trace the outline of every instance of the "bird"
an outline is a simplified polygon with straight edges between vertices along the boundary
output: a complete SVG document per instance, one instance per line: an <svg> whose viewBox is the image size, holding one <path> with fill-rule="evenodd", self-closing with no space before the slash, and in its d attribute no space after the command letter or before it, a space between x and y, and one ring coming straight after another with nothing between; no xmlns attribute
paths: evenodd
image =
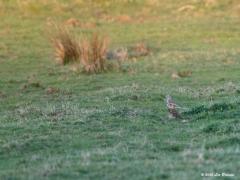
<svg viewBox="0 0 240 180"><path fill-rule="evenodd" d="M182 117L180 113L178 112L177 108L180 108L173 100L171 96L169 95L167 95L166 98L166 104L169 114L169 118L182 119Z"/></svg>

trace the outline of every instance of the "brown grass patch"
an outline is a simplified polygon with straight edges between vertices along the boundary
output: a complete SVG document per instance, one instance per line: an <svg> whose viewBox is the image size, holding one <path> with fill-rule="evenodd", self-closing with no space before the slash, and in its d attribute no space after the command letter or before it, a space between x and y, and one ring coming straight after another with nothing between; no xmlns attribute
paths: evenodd
<svg viewBox="0 0 240 180"><path fill-rule="evenodd" d="M92 37L83 39L80 44L80 54L81 63L83 66L83 70L88 73L96 73L101 72L107 70L106 54L108 49L109 41L110 40L106 37L101 37L99 34L95 33Z"/></svg>
<svg viewBox="0 0 240 180"><path fill-rule="evenodd" d="M98 73L103 72L109 70L119 70L122 62L128 59L128 50L125 48L117 50L113 52L113 58L108 59L109 51L109 39L107 36L99 35L101 34L96 32L89 36L82 33L78 37L74 35L74 29L71 31L64 26L59 26L53 25L54 29L50 34L50 39L52 43L55 53L55 58L60 64L65 65L71 63L70 69L75 72L80 71L88 73ZM116 60L118 61L109 61L112 59Z"/></svg>
<svg viewBox="0 0 240 180"><path fill-rule="evenodd" d="M55 25L54 28L54 30L50 32L50 39L55 50L55 58L57 62L64 65L69 63L78 61L80 56L79 40L74 35L74 34L69 31L65 26Z"/></svg>

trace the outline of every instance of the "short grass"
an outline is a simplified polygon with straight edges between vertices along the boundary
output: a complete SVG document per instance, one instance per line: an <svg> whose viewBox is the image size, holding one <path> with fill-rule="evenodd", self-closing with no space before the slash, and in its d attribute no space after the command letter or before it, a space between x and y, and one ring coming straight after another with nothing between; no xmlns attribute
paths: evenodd
<svg viewBox="0 0 240 180"><path fill-rule="evenodd" d="M1 15L0 31L0 179L148 179L202 179L201 173L231 173L236 175L232 179L239 179L240 156L240 97L240 71L240 34L239 17L237 11L237 1L220 1L212 7L207 7L203 4L191 1L148 1L146 6L142 0L116 4L106 1L90 4L77 0L69 2L60 0L58 5L44 1L32 3L28 1L18 4L13 0L0 2ZM71 71L69 67L57 65L54 61L53 50L45 35L45 28L49 17L61 22L73 17L85 22L96 22L96 29L110 36L114 47L130 46L139 42L146 42L152 50L151 55L123 65L123 71L89 75ZM180 105L190 108L183 113L187 121L186 123L168 119L164 101L165 94L171 94ZM132 22L109 21L99 18L101 13L116 17L120 14L127 14L132 18ZM177 71L192 71L192 76L174 80L170 76ZM192 12L178 12L177 9L187 4L193 4L197 8ZM139 15L145 20L140 23L136 20ZM92 29L82 29L86 34L95 30ZM50 87L54 91L47 91Z"/></svg>

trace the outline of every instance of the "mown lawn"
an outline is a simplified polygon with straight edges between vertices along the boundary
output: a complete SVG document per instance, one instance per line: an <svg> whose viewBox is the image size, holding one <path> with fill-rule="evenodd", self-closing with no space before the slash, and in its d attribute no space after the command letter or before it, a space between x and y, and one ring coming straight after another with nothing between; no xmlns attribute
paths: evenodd
<svg viewBox="0 0 240 180"><path fill-rule="evenodd" d="M204 9L204 4L197 4L195 11L179 12L175 9L190 3L189 1L163 1L157 6L152 5L144 6L143 1L115 5L106 0L104 5L83 4L79 1L59 1L59 7L42 3L18 4L14 0L7 2L0 2L1 17L0 28L0 179L148 179L202 179L201 173L227 173L236 175L230 179L239 179L240 158L240 80L240 35L239 16L230 13L236 1L220 1L220 5ZM92 75L72 71L70 66L60 66L54 62L53 50L46 36L46 25L49 18L62 22L72 17L85 21L97 22L95 29L76 29L85 33L90 33L96 30L109 35L113 47L127 47L142 41L149 45L152 52L151 55L127 62L119 72L113 71ZM188 108L182 112L186 121L169 119L164 100L168 93L181 105ZM132 22L112 22L99 18L98 10L113 17L126 13L132 18ZM173 79L171 74L188 71L193 73L188 77ZM144 20L140 24L136 17L142 11Z"/></svg>

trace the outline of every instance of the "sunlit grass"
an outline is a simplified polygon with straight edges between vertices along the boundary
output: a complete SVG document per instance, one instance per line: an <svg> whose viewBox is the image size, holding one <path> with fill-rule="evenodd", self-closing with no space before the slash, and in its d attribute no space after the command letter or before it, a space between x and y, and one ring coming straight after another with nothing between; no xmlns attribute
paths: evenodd
<svg viewBox="0 0 240 180"><path fill-rule="evenodd" d="M202 179L201 172L233 173L238 179L239 173L239 101L240 86L239 79L239 57L240 31L237 10L238 1L219 0L215 5L205 1L156 1L152 0L140 1L120 1L116 3L109 1L83 1L79 0L67 1L17 1L0 1L0 37L0 155L0 179L189 179ZM110 71L88 75L71 70L68 66L60 66L55 63L53 54L54 50L45 34L45 28L53 19L73 30L78 36L82 33L87 36L87 52L97 49L89 47L93 40L91 35L95 32L111 37L110 51L123 47L134 54L128 54L128 59L121 68L121 71ZM171 95L178 104L188 109L180 110L186 121L169 120L164 98L167 94ZM98 56L103 57L107 48L103 43L104 37L100 36L101 52ZM196 7L181 12L177 10L187 5ZM76 20L76 25L66 25L69 19ZM91 65L93 54L87 56ZM172 78L172 74L177 74L179 78ZM87 23L94 25L90 27Z"/></svg>

